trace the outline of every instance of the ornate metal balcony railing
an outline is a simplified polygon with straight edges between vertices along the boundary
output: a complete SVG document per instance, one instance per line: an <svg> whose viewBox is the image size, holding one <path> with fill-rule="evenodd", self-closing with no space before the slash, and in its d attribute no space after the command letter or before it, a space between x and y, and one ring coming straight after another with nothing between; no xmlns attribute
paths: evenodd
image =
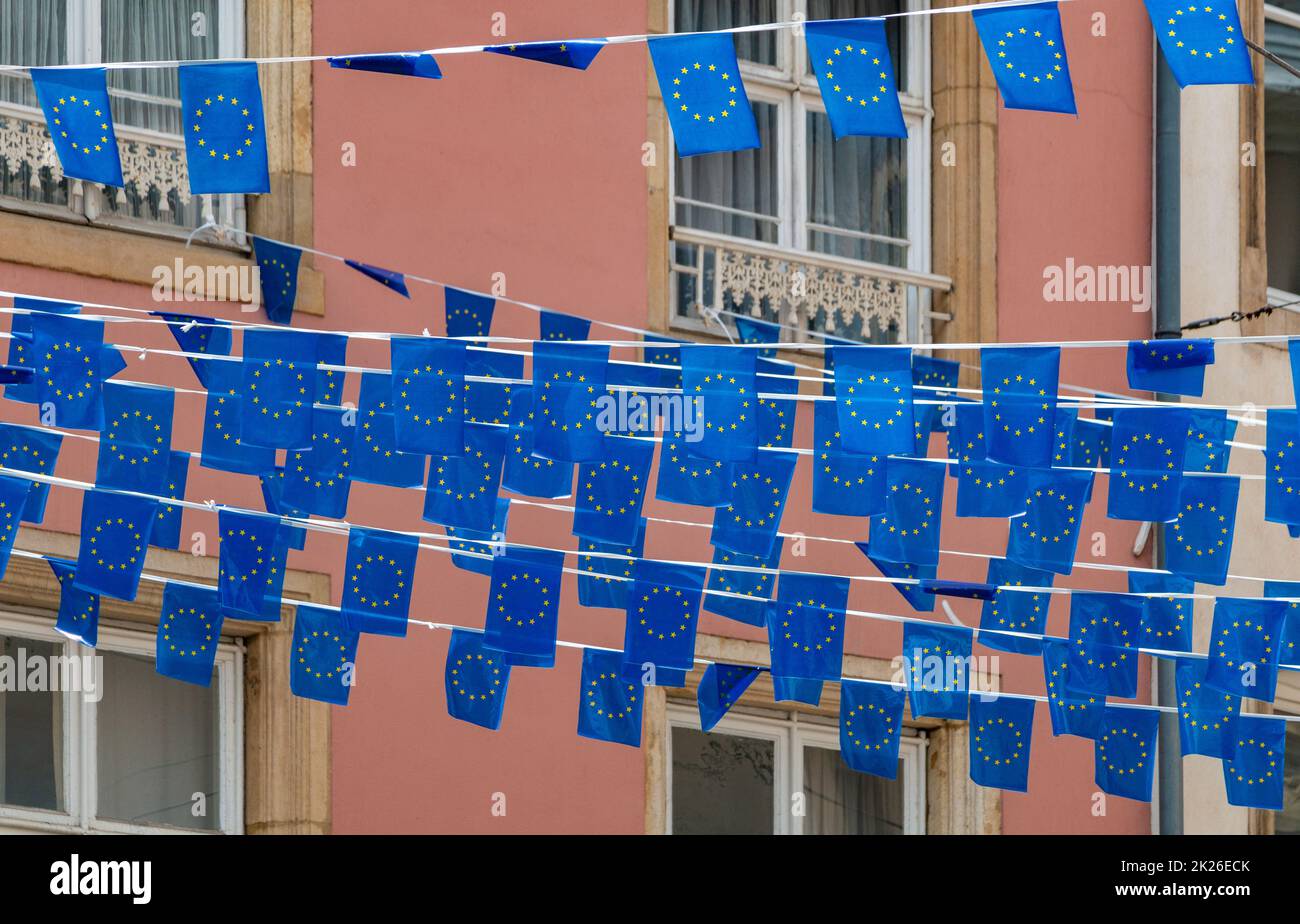
<svg viewBox="0 0 1300 924"><path fill-rule="evenodd" d="M728 312L783 324L782 340L806 340L813 331L873 343L894 343L921 340L919 317L928 316L929 292L951 290L951 281L946 277L777 247L677 226L672 228L673 316L674 326L699 329L711 315L725 322Z"/></svg>

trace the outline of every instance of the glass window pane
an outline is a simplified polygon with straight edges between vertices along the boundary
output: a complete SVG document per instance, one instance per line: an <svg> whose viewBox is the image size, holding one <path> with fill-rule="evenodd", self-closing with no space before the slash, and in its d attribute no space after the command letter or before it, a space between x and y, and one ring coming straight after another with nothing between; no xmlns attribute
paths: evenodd
<svg viewBox="0 0 1300 924"><path fill-rule="evenodd" d="M808 0L808 17L810 21L833 19L876 17L901 11L903 7L901 0ZM895 18L886 21L885 28L890 54L895 70L895 85L905 92L908 88L906 80L908 63L906 46L903 40L906 20ZM811 61L806 66L811 67Z"/></svg>
<svg viewBox="0 0 1300 924"><path fill-rule="evenodd" d="M65 653L60 643L0 635L0 655L12 671L10 681L0 687L0 804L59 811L65 811L64 772L64 695L50 691L50 670ZM23 675L23 690L16 689L18 672Z"/></svg>
<svg viewBox="0 0 1300 924"><path fill-rule="evenodd" d="M806 812L803 825L804 834L903 834L903 760L899 760L899 771L895 781L853 771L845 764L837 750L805 746L803 753Z"/></svg>
<svg viewBox="0 0 1300 924"><path fill-rule="evenodd" d="M779 193L778 106L767 103L755 103L753 107L762 146L757 149L686 158L676 157L675 164L676 223L682 226L775 244L778 235ZM718 205L716 209L680 201Z"/></svg>
<svg viewBox="0 0 1300 924"><path fill-rule="evenodd" d="M216 671L211 686L206 688L165 678L156 673L152 658L103 650L103 697L97 711L98 817L141 824L211 829L219 828L219 710ZM192 795L202 792L206 797L205 815L197 817L192 813Z"/></svg>
<svg viewBox="0 0 1300 924"><path fill-rule="evenodd" d="M1265 63L1265 100L1266 238L1268 258L1268 285L1288 292L1300 293L1300 201L1300 80L1272 62ZM1267 49L1292 64L1300 67L1300 30L1278 22L1266 22L1265 43Z"/></svg>
<svg viewBox="0 0 1300 924"><path fill-rule="evenodd" d="M675 6L674 31L679 33L716 30L777 21L777 0L677 0ZM737 56L741 61L750 61L769 66L776 66L778 62L777 47L784 33L773 30L753 33L742 33L735 36Z"/></svg>
<svg viewBox="0 0 1300 924"><path fill-rule="evenodd" d="M67 37L66 0L8 0L0 5L0 62L34 66L61 64L67 62ZM27 74L4 72L0 74L0 100L33 107L38 105L30 78Z"/></svg>
<svg viewBox="0 0 1300 924"><path fill-rule="evenodd" d="M673 833L679 834L773 834L774 763L775 753L774 741L674 727L672 731L672 765Z"/></svg>
<svg viewBox="0 0 1300 924"><path fill-rule="evenodd" d="M806 118L807 144L807 212L809 249L830 255L897 266L906 266L907 248L880 238L906 240L907 188L906 143L904 139L853 137L834 141L828 117L823 112L809 111Z"/></svg>
<svg viewBox="0 0 1300 924"><path fill-rule="evenodd" d="M1284 810L1275 815L1275 834L1300 835L1300 727L1295 723L1288 723L1286 733L1286 748L1284 768Z"/></svg>

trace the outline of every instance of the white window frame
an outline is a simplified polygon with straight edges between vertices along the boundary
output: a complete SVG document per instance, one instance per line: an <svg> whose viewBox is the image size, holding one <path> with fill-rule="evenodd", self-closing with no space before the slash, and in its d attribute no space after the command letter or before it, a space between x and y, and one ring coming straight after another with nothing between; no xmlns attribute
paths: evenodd
<svg viewBox="0 0 1300 924"><path fill-rule="evenodd" d="M218 826L214 831L160 825L147 825L97 818L98 779L97 752L97 704L78 693L63 693L63 786L65 811L53 811L0 804L0 833L26 831L65 833L157 833L186 834L243 833L244 794L243 648L224 638L219 642L216 657L218 700L219 757L218 762ZM64 656L90 656L96 649L87 648L55 631L52 618L0 612L0 635L60 644ZM145 629L129 629L101 624L97 649L154 658L156 633Z"/></svg>
<svg viewBox="0 0 1300 924"><path fill-rule="evenodd" d="M793 814L791 794L803 791L803 749L808 746L840 751L839 730L832 720L801 714L796 711L762 710L737 707L728 713L711 732L768 741L774 744L773 791L773 834L803 834L803 816ZM903 834L925 834L926 816L925 758L927 739L919 729L905 727L900 743L901 778L903 786ZM673 808L673 782L672 729L678 727L701 730L698 709L692 705L670 701L667 706L668 733L665 737L666 759L666 832L672 834Z"/></svg>
<svg viewBox="0 0 1300 924"><path fill-rule="evenodd" d="M180 225L170 226L160 222L114 215L102 202L102 194L95 184L69 178L69 201L66 207L0 197L0 208L55 217L64 217L63 213L83 218L96 225L120 228L165 237L187 238L192 229ZM102 63L101 22L102 0L66 0L67 52L68 64ZM244 0L218 0L218 54L220 58L242 57L245 52L245 19ZM201 195L204 220L216 220L228 227L242 229L246 227L246 207L242 194ZM167 147L181 147L183 157L184 137L115 123L118 136L147 141L156 141ZM40 109L0 101L0 110L8 110L28 120L45 121ZM166 98L125 93L109 88L110 96L122 96L169 105L177 102ZM30 80L26 73L14 75Z"/></svg>
<svg viewBox="0 0 1300 924"><path fill-rule="evenodd" d="M1293 28L1300 33L1300 14L1265 2L1264 7L1265 19ZM1298 310L1294 303L1300 299L1300 294L1269 286L1267 290L1267 304L1275 306L1287 305L1292 306L1289 310L1294 312ZM1265 92L1262 82L1259 87L1260 93Z"/></svg>
<svg viewBox="0 0 1300 924"><path fill-rule="evenodd" d="M808 247L806 114L809 110L825 112L816 76L808 71L807 48L802 29L789 28L776 31L776 67L740 60L740 70L749 100L777 104L778 228L776 247L826 257ZM930 70L930 16L904 18L905 73L899 99L909 136L905 141L907 257L901 267L834 257L837 261L861 265L866 273L873 267L929 274L931 270L931 169L930 158L933 115ZM929 342L928 293L909 292L909 329L903 332L903 342ZM807 0L778 0L778 15L786 21L807 17ZM671 199L670 225L676 226L678 205L685 203L676 196L675 158L669 160ZM672 306L671 325L706 331L705 324L679 317ZM922 0L903 0L904 10L926 9ZM675 0L667 0L670 30L675 30ZM742 245L752 239L735 238Z"/></svg>

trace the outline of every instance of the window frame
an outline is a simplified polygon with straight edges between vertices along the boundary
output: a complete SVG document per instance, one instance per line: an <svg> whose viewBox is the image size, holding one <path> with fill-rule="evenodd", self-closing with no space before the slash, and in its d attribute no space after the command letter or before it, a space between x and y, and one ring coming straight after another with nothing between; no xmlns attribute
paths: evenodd
<svg viewBox="0 0 1300 924"><path fill-rule="evenodd" d="M833 720L791 710L773 710L735 707L714 727L713 732L774 742L773 789L773 833L780 835L803 835L804 816L794 816L791 811L791 794L803 791L803 749L810 746L840 752L839 729ZM928 741L923 730L905 725L900 744L901 778L903 787L903 834L926 834L926 753ZM665 833L671 834L673 821L673 778L672 729L679 727L701 731L698 710L693 704L670 700L666 706L667 732L664 736L666 788Z"/></svg>
<svg viewBox="0 0 1300 924"><path fill-rule="evenodd" d="M142 824L97 818L98 780L97 754L98 705L75 693L63 695L63 788L66 809L58 811L0 804L0 831L44 831L54 833L106 833L133 834L156 833L205 835L244 833L244 669L242 645L222 635L216 653L219 744L218 773L219 811L216 828L211 830ZM0 612L0 634L58 644L64 656L82 656L99 650L155 658L156 627L129 628L101 623L97 648L92 650L54 630L52 616L39 617L6 610Z"/></svg>

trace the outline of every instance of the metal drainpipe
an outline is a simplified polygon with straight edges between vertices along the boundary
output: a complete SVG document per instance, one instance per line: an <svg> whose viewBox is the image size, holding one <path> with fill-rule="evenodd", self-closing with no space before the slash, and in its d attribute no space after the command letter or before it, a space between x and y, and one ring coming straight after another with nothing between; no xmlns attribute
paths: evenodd
<svg viewBox="0 0 1300 924"><path fill-rule="evenodd" d="M1181 338L1180 238L1180 89L1162 55L1155 53L1155 278L1155 337L1160 338ZM1183 834L1183 779L1177 714L1161 713L1159 717L1158 754L1159 780L1159 833L1163 835ZM1174 661L1167 658L1157 658L1157 700L1160 705L1177 705ZM1154 524L1153 563L1156 568L1163 568L1166 537L1164 524ZM1177 401L1179 397L1161 394L1158 398Z"/></svg>

